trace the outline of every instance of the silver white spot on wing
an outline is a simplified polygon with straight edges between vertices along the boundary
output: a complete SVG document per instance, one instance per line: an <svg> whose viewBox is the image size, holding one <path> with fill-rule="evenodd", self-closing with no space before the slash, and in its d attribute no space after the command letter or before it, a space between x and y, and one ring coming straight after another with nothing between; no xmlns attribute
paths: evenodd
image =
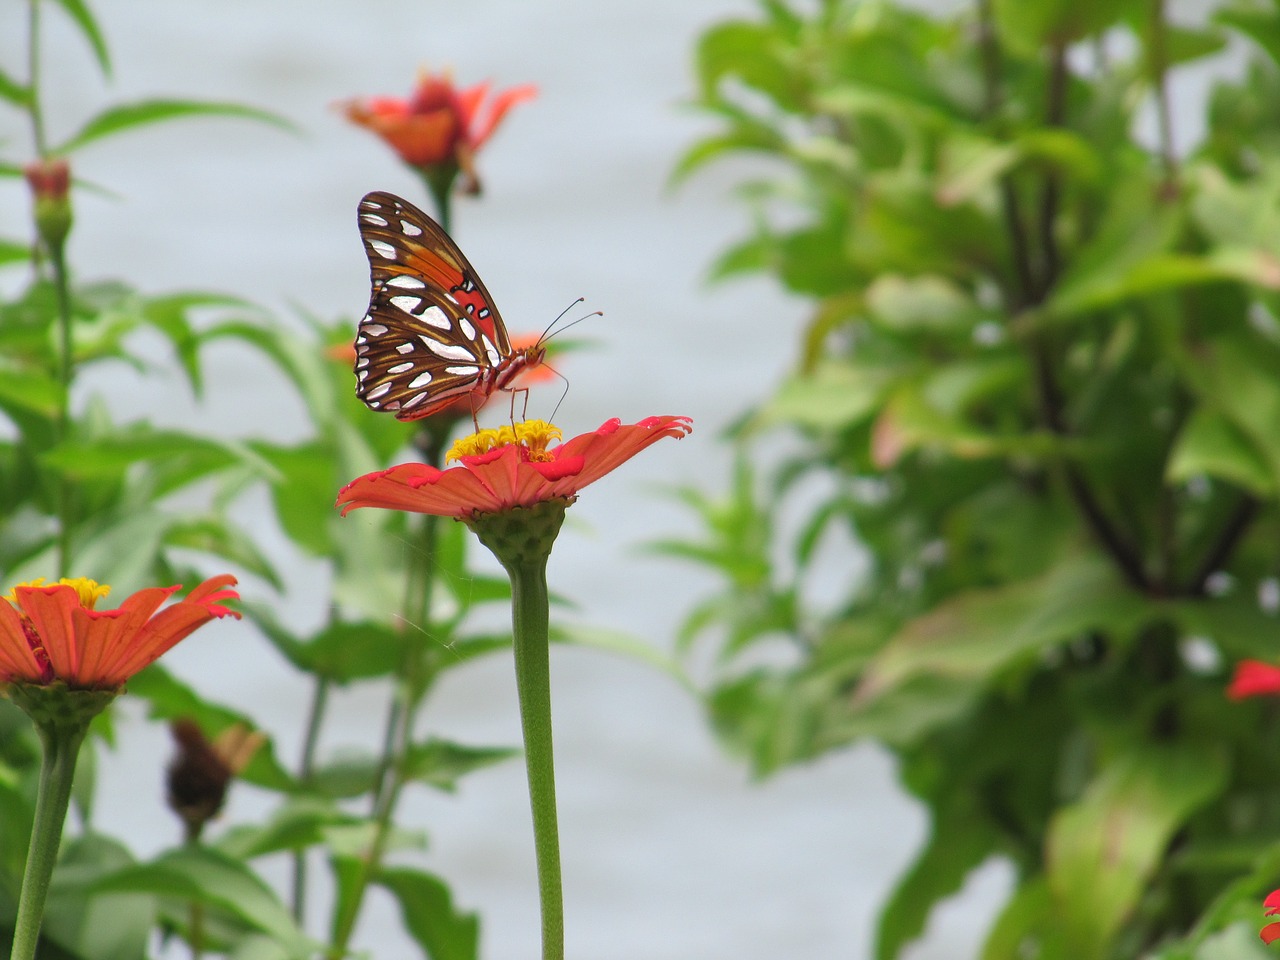
<svg viewBox="0 0 1280 960"><path fill-rule="evenodd" d="M377 400L388 393L393 385L388 381L379 385L365 395L365 400Z"/></svg>
<svg viewBox="0 0 1280 960"><path fill-rule="evenodd" d="M467 339L472 340L476 339L476 330L473 324L465 317L460 317L458 321L459 328Z"/></svg>
<svg viewBox="0 0 1280 960"><path fill-rule="evenodd" d="M388 373L395 375L405 373L414 368L414 362L405 362L403 363L397 364L388 368Z"/></svg>
<svg viewBox="0 0 1280 960"><path fill-rule="evenodd" d="M403 404L402 409L409 409L417 405L427 398L426 392L417 394Z"/></svg>
<svg viewBox="0 0 1280 960"><path fill-rule="evenodd" d="M427 284L419 278L410 275L405 274L394 277L386 281L385 285L391 287L408 290L414 290L425 289Z"/></svg>
<svg viewBox="0 0 1280 960"><path fill-rule="evenodd" d="M433 378L429 371L423 371L407 385L407 389L416 389L424 387L430 383Z"/></svg>
<svg viewBox="0 0 1280 960"><path fill-rule="evenodd" d="M360 327L361 333L371 337L379 337L385 334L389 330L385 325L376 323L365 323Z"/></svg>
<svg viewBox="0 0 1280 960"><path fill-rule="evenodd" d="M394 246L382 240L371 238L365 238L369 248L381 258L388 260L396 260L396 251Z"/></svg>
<svg viewBox="0 0 1280 960"><path fill-rule="evenodd" d="M469 366L449 366L445 368L446 372L461 376L470 376L479 374L479 367L473 365Z"/></svg>
<svg viewBox="0 0 1280 960"><path fill-rule="evenodd" d="M496 347L486 334L481 337L481 343L491 366L498 366L501 361L501 357Z"/></svg>
<svg viewBox="0 0 1280 960"><path fill-rule="evenodd" d="M423 230L416 225L409 221L402 219L399 222L402 232L407 236L422 236Z"/></svg>
<svg viewBox="0 0 1280 960"><path fill-rule="evenodd" d="M437 329L448 331L452 329L452 322L440 307L433 305L421 314L420 319L428 325Z"/></svg>
<svg viewBox="0 0 1280 960"><path fill-rule="evenodd" d="M384 227L388 226L388 221L379 214L371 212L362 212L360 215L360 220L365 223Z"/></svg>
<svg viewBox="0 0 1280 960"><path fill-rule="evenodd" d="M404 342L404 343L397 345L395 349L398 354L405 355L413 352L415 348L412 342Z"/></svg>
<svg viewBox="0 0 1280 960"><path fill-rule="evenodd" d="M420 297L408 295L398 295L390 298L389 302L394 306L406 313L413 314L415 309L421 306L423 301Z"/></svg>
<svg viewBox="0 0 1280 960"><path fill-rule="evenodd" d="M466 361L475 359L468 348L453 344L440 343L425 337L420 337L431 352L442 359Z"/></svg>

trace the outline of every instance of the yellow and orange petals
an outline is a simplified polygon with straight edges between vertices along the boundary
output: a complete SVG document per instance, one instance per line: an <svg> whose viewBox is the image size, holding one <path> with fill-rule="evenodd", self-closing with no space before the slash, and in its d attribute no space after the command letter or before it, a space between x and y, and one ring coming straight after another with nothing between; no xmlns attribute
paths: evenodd
<svg viewBox="0 0 1280 960"><path fill-rule="evenodd" d="M113 688L119 686L199 626L215 617L240 615L218 603L239 596L230 587L236 579L226 574L202 583L187 598L161 611L160 607L180 587L146 588L128 597L118 609L99 611L91 607L107 590L91 581L66 582L48 586L20 586L14 589L18 609L8 603L0 603L0 675L42 684L59 680L74 688ZM13 637L22 631L31 656L21 656ZM47 662L37 674L31 674L32 659L39 667L43 657Z"/></svg>
<svg viewBox="0 0 1280 960"><path fill-rule="evenodd" d="M109 585L101 584L89 578L61 578L58 584L49 586L68 586L75 592L81 605L87 609L93 609L97 601L108 595L112 589ZM3 598L12 604L18 604L17 589L24 588L45 587L45 578L41 578L19 584L10 590Z"/></svg>
<svg viewBox="0 0 1280 960"><path fill-rule="evenodd" d="M446 462L459 462L467 458L480 457L499 447L516 446L523 448L526 458L536 460L551 459L547 452L548 443L562 437L562 431L554 425L542 420L529 420L513 425L504 425L495 429L483 429L474 434L461 438L453 444L446 456Z"/></svg>
<svg viewBox="0 0 1280 960"><path fill-rule="evenodd" d="M450 455L461 464L442 471L423 464L406 464L356 479L341 490L337 502L343 514L358 507L380 507L459 518L529 506L550 499L572 499L581 488L602 477L662 437L685 437L692 428L688 417L654 417L629 426L613 419L592 433L581 435L553 448L549 442L559 436L559 429L542 421L532 421L499 430L482 431L456 446Z"/></svg>

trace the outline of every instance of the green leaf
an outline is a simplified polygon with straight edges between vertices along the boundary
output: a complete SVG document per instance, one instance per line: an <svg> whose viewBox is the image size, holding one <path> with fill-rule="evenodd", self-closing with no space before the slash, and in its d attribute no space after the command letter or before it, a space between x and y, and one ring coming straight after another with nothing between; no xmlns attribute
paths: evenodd
<svg viewBox="0 0 1280 960"><path fill-rule="evenodd" d="M87 887L99 878L133 864L133 858L123 846L112 840L92 833L63 841L46 911L44 929L64 944L74 947L81 960L113 960L145 957L156 914L155 898L144 894L88 894Z"/></svg>
<svg viewBox="0 0 1280 960"><path fill-rule="evenodd" d="M291 125L281 117L263 110L233 103L225 103L156 99L110 107L91 119L72 137L52 152L65 154L112 135L141 126L178 119L207 116L251 119L285 129L292 129Z"/></svg>
<svg viewBox="0 0 1280 960"><path fill-rule="evenodd" d="M854 367L842 364L830 363L818 367L811 375L786 381L773 399L766 404L759 416L762 426L778 423L790 423L798 426L824 430L844 429L867 419L879 409L888 390L900 373L894 368Z"/></svg>
<svg viewBox="0 0 1280 960"><path fill-rule="evenodd" d="M1198 406L1182 428L1168 462L1165 478L1172 483L1181 483L1200 476L1217 477L1238 485L1256 495L1266 497L1275 491L1278 478L1267 461L1246 433L1224 414Z"/></svg>
<svg viewBox="0 0 1280 960"><path fill-rule="evenodd" d="M299 669L341 684L354 680L394 675L404 663L406 646L422 643L422 638L382 623L370 621L332 623L307 641L300 641L269 616L255 611L255 618L274 645Z"/></svg>
<svg viewBox="0 0 1280 960"><path fill-rule="evenodd" d="M1224 8L1213 11L1213 19L1217 22L1237 30L1252 40L1276 63L1280 63L1280 19L1274 7L1268 9L1240 0L1227 4Z"/></svg>
<svg viewBox="0 0 1280 960"><path fill-rule="evenodd" d="M216 845L220 851L238 860L247 860L278 852L299 850L322 843L329 829L336 826L348 826L361 822L356 818L340 810L330 801L312 796L291 797L262 824L248 824L235 826L218 838Z"/></svg>
<svg viewBox="0 0 1280 960"><path fill-rule="evenodd" d="M1047 842L1047 876L1059 921L1076 959L1105 958L1111 937L1137 905L1146 884L1158 867L1172 836L1200 806L1218 794L1227 773L1226 751L1222 745L1198 743L1185 737L1181 742L1138 743L1108 758L1080 800L1058 811L1051 822Z"/></svg>
<svg viewBox="0 0 1280 960"><path fill-rule="evenodd" d="M16 80L5 71L0 68L0 98L8 101L18 107L26 108L31 103L30 87Z"/></svg>
<svg viewBox="0 0 1280 960"><path fill-rule="evenodd" d="M1094 629L1125 635L1152 613L1147 604L1120 583L1112 566L1100 557L1088 553L1058 564L1042 577L988 589L972 589L948 598L927 613L908 622L872 662L854 699L873 699L885 690L921 673L989 682L1012 663L1038 657L1050 648Z"/></svg>
<svg viewBox="0 0 1280 960"><path fill-rule="evenodd" d="M412 745L405 761L405 773L409 778L447 792L455 792L458 779L470 772L503 762L520 753L518 749L503 747L472 747L441 739L431 738L424 742Z"/></svg>
<svg viewBox="0 0 1280 960"><path fill-rule="evenodd" d="M474 960L478 957L479 921L475 913L460 912L454 907L451 894L446 884L436 876L407 868L384 868L376 875L375 882L392 893L400 906L405 927L430 960Z"/></svg>
<svg viewBox="0 0 1280 960"><path fill-rule="evenodd" d="M190 846L164 852L151 861L122 868L89 884L88 889L97 892L133 892L200 903L226 912L251 928L269 935L300 960L313 956L320 946L307 938L270 888L243 864L211 848Z"/></svg>
<svg viewBox="0 0 1280 960"><path fill-rule="evenodd" d="M931 834L907 873L897 884L881 912L876 932L875 957L879 960L894 960L906 945L921 936L933 907L941 900L959 891L970 872L987 859L998 846L1000 837L977 817L966 811L949 811L944 817L935 816Z"/></svg>
<svg viewBox="0 0 1280 960"><path fill-rule="evenodd" d="M81 0L56 0L80 29L91 46L103 74L107 76L111 75L111 64L106 43L100 28L88 6Z"/></svg>
<svg viewBox="0 0 1280 960"><path fill-rule="evenodd" d="M0 266L11 263L16 263L30 261L32 254L32 248L30 244L4 238L0 238Z"/></svg>

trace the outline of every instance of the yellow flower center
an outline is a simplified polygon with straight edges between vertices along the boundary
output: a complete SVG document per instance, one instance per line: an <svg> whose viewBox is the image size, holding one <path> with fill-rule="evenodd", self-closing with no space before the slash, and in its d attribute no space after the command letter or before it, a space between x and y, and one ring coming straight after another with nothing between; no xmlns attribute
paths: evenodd
<svg viewBox="0 0 1280 960"><path fill-rule="evenodd" d="M59 584L71 587L76 591L81 605L86 609L92 610L98 600L108 595L111 589L110 585L100 584L90 578L60 578ZM45 585L45 578L38 578L16 585L24 587L39 587ZM16 587L2 597L11 604L17 604Z"/></svg>
<svg viewBox="0 0 1280 960"><path fill-rule="evenodd" d="M474 434L460 439L453 444L446 457L446 462L458 461L465 457L481 455L499 447L517 445L524 448L529 460L548 461L552 459L546 448L549 443L562 437L561 429L544 420L529 420L512 425L505 425L496 429L484 429Z"/></svg>

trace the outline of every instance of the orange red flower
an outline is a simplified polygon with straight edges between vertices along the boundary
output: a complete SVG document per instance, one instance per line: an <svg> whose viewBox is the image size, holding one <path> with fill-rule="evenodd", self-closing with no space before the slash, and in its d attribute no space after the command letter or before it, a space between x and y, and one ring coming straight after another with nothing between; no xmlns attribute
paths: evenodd
<svg viewBox="0 0 1280 960"><path fill-rule="evenodd" d="M467 177L466 189L473 193L477 187L472 159L513 106L536 96L536 87L529 84L513 87L490 95L490 84L485 82L463 89L456 89L448 72L435 75L423 71L411 96L406 99L381 96L350 100L341 105L347 117L353 122L375 133L391 146L405 163L418 168L454 165Z"/></svg>
<svg viewBox="0 0 1280 960"><path fill-rule="evenodd" d="M1232 680L1227 689L1227 695L1230 699L1239 700L1255 696L1280 695L1280 666L1255 660L1244 660L1237 664Z"/></svg>
<svg viewBox="0 0 1280 960"><path fill-rule="evenodd" d="M341 489L337 503L343 514L358 507L376 507L458 518L470 517L479 513L496 513L557 498L570 498L663 437L685 437L691 430L691 419L683 416L657 416L626 426L615 417L596 430L551 447L561 434L557 427L542 421L530 421L496 430L484 430L456 444L449 457L460 465L443 470L421 463L406 463L358 478Z"/></svg>
<svg viewBox="0 0 1280 960"><path fill-rule="evenodd" d="M1280 914L1280 888L1271 892L1264 900L1264 915L1269 917ZM1280 938L1280 921L1266 924L1260 932L1260 937L1266 944L1270 944Z"/></svg>
<svg viewBox="0 0 1280 960"><path fill-rule="evenodd" d="M148 588L134 593L116 610L95 610L96 603L111 589L83 577L46 586L40 581L18 586L0 601L0 681L44 685L59 681L79 690L117 688L207 621L229 615L239 618L241 614L223 605L225 601L238 599L233 576L226 574L207 579L181 600L160 611L161 604L182 587Z"/></svg>

